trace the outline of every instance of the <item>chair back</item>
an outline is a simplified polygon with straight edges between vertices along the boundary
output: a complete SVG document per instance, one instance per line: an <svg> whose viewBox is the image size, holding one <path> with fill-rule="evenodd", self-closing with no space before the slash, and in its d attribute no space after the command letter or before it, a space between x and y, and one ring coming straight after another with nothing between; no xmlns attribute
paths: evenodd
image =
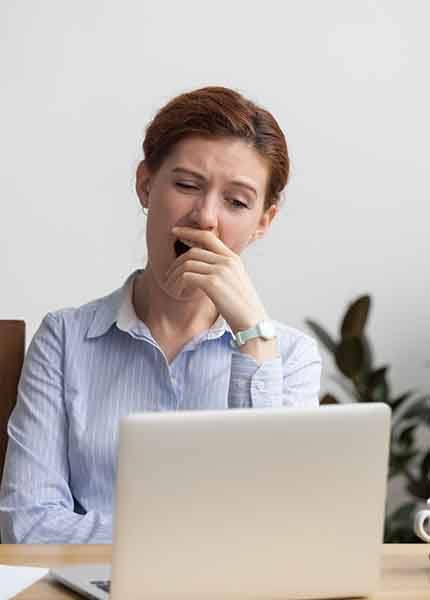
<svg viewBox="0 0 430 600"><path fill-rule="evenodd" d="M0 320L0 481L3 473L3 469L7 446L7 424L11 413L15 405L17 397L17 389L23 363L25 350L25 322L21 320Z"/></svg>

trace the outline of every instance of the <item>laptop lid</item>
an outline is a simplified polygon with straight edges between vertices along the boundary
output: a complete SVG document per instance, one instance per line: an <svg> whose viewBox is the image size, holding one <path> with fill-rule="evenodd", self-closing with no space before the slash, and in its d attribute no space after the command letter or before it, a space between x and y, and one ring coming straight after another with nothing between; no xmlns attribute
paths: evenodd
<svg viewBox="0 0 430 600"><path fill-rule="evenodd" d="M49 573L50 577L67 587L77 592L82 596L94 600L109 600L109 593L111 573L111 569L110 565L104 564L76 564L78 565L61 566L50 569Z"/></svg>
<svg viewBox="0 0 430 600"><path fill-rule="evenodd" d="M111 595L112 600L151 598L317 598L367 595L377 588L383 528L390 432L390 408L377 403L328 406L315 409L238 409L226 411L198 411L134 414L122 420L120 427Z"/></svg>

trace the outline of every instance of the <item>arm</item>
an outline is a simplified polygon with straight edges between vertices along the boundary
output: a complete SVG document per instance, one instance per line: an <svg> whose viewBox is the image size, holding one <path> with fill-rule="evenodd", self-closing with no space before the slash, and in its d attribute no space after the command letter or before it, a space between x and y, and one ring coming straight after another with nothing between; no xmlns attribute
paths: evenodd
<svg viewBox="0 0 430 600"><path fill-rule="evenodd" d="M237 351L233 351L232 358L230 382L228 400L228 407L253 407L257 408L289 406L298 407L317 407L319 403L319 397L321 369L321 359L315 341L308 336L302 334L291 349L282 343L282 339L277 338L280 350L276 358L266 360L262 364L258 364L253 358Z"/></svg>
<svg viewBox="0 0 430 600"><path fill-rule="evenodd" d="M273 340L264 341L257 339L249 341L232 355L231 375L228 400L231 407L246 406L262 407L273 406L319 406L318 397L321 362L315 342L307 336L299 334L291 356L291 344L285 344L286 349L283 353L282 343L277 349ZM265 309L248 275L240 257L211 232L187 227L174 227L171 232L176 236L193 244L192 248L177 258L165 274L165 283L174 295L180 296L187 287L200 289L205 293L225 319L234 333L245 330L268 317Z"/></svg>
<svg viewBox="0 0 430 600"><path fill-rule="evenodd" d="M102 514L96 510L91 510L84 514L79 514L74 511L75 502L69 484L68 439L68 419L64 400L63 345L61 324L55 315L48 314L33 338L26 356L19 385L17 403L9 422L8 429L9 439L4 472L0 494L0 523L2 542L9 543L111 543L111 515Z"/></svg>

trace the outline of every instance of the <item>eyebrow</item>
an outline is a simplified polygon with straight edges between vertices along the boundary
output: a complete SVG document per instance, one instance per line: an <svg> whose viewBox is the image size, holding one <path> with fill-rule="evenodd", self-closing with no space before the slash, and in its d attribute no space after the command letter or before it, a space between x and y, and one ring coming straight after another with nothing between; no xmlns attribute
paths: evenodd
<svg viewBox="0 0 430 600"><path fill-rule="evenodd" d="M172 173L180 173L189 174L193 176L202 181L206 182L206 178L201 174L193 170L181 167L177 167L172 170ZM254 187L250 184L239 180L231 180L229 183L246 188L254 193L256 197L258 196L257 192Z"/></svg>

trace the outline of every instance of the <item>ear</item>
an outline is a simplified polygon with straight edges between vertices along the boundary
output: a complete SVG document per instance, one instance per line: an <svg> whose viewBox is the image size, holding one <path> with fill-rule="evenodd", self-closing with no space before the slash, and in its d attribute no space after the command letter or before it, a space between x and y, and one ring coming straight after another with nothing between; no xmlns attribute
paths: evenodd
<svg viewBox="0 0 430 600"><path fill-rule="evenodd" d="M141 161L138 166L136 173L136 177L135 188L141 204L143 208L148 208L148 203L150 183L150 174L148 169L146 166L144 161Z"/></svg>
<svg viewBox="0 0 430 600"><path fill-rule="evenodd" d="M265 236L273 220L278 212L278 207L275 205L271 205L268 209L264 211L262 215L255 231L251 238L249 243L253 243L256 239L260 239Z"/></svg>

